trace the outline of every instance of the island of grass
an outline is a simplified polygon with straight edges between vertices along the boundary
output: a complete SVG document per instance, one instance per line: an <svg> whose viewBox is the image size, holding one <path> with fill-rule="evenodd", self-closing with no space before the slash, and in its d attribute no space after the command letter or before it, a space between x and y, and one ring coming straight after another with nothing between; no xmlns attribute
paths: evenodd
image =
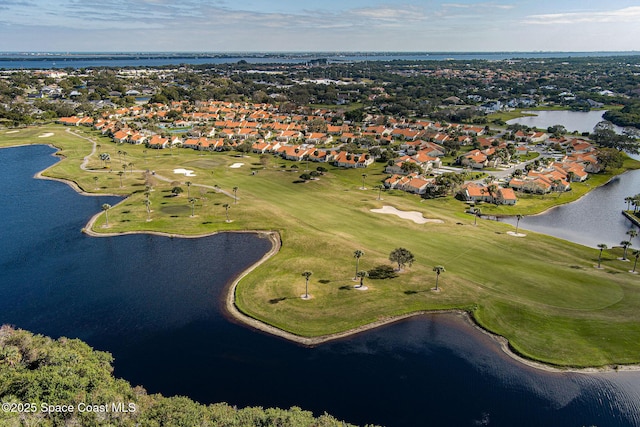
<svg viewBox="0 0 640 427"><path fill-rule="evenodd" d="M94 218L92 233L161 232L173 235L197 236L223 231L260 231L276 233L282 246L237 282L234 289L235 306L245 316L297 337L317 339L351 332L424 311L465 311L485 329L508 339L510 349L524 357L558 367L601 367L640 364L640 321L636 315L640 300L640 283L615 251L605 251L602 261L603 269L596 269L598 250L532 232L524 238L514 238L506 233L514 227L496 221L480 221L474 226L474 217L464 212L467 205L450 197L426 201L410 194L385 191L381 201L376 186L385 176L380 165L369 166L364 188L362 170L344 170L327 166L328 171L318 179L304 182L298 178L307 165L303 162L292 172L291 163L272 157L265 166L255 154L239 159L237 153L213 153L190 150L152 150L141 146L117 145L87 129L70 131L60 126L30 128L0 136L1 146L44 142L36 137L45 133L54 133L45 141L58 147L65 159L43 173L47 176L70 181L87 193L128 195L121 203L108 209L108 227L105 212ZM380 280L366 279L367 291L354 290L355 250L363 251L358 268L368 270L380 265L390 265L389 253L400 246L413 252L416 260L395 278ZM370 211L385 206L422 213L424 218L440 220L420 224L396 215L382 215ZM103 168L97 151L110 152L112 172ZM304 271L313 271L308 287L313 299L299 298L305 291ZM432 292L436 280L435 265L447 268L439 278L439 292ZM591 179L591 188L609 179L612 174ZM180 168L191 170L195 176L186 177L173 172ZM177 185L184 190L176 196L172 191ZM237 163L246 164L240 168L228 167ZM97 141L101 149L92 151Z"/></svg>

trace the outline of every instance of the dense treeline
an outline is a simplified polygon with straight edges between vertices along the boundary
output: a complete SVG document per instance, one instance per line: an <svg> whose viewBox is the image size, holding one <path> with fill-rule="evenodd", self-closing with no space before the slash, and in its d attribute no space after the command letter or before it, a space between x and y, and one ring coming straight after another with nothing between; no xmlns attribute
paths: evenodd
<svg viewBox="0 0 640 427"><path fill-rule="evenodd" d="M26 425L49 426L75 425L82 426L252 426L305 426L324 427L348 425L326 414L316 418L312 413L295 407L288 410L255 408L238 409L224 403L201 405L185 397L164 397L160 395L149 395L140 387L132 387L128 382L113 377L112 358L109 353L96 351L80 340L63 338L56 340L3 325L0 329L0 399L3 405L0 414L0 426L22 426Z"/></svg>
<svg viewBox="0 0 640 427"><path fill-rule="evenodd" d="M631 100L620 110L611 110L606 112L603 117L607 120L619 126L640 128L640 101L635 100Z"/></svg>
<svg viewBox="0 0 640 427"><path fill-rule="evenodd" d="M344 110L362 108L371 113L403 117L429 117L433 119L469 123L486 123L485 113L480 107L501 102L503 106L526 108L537 105L561 106L569 109L586 111L600 104L620 103L626 106L621 111L609 113L608 119L619 125L640 126L638 115L640 91L640 56L621 57L518 59L503 61L470 60L466 61L371 61L336 63L322 61L312 64L257 64L239 63L191 65L151 68L141 73L127 73L133 70L103 68L84 70L67 69L65 77L53 78L23 71L4 74L0 83L0 120L16 126L76 113L94 115L100 110L132 105L136 102L130 91L143 94L153 102L223 100L234 102L272 102L303 107L314 105L344 105ZM57 91L52 94L46 90L53 88ZM51 102L42 104L41 97Z"/></svg>

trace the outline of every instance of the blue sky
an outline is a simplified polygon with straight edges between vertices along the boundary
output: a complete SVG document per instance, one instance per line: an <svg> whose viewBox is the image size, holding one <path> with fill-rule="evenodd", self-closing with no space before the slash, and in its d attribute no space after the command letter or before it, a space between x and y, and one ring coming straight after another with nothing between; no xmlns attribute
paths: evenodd
<svg viewBox="0 0 640 427"><path fill-rule="evenodd" d="M462 0L272 0L0 0L0 51L182 51L223 52L246 51L587 51L640 50L640 0L508 0L484 1Z"/></svg>

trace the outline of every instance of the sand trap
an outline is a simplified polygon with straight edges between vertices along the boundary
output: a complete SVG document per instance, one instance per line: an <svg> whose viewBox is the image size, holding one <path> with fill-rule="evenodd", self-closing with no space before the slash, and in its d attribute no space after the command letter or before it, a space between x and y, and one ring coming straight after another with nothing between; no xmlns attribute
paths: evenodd
<svg viewBox="0 0 640 427"><path fill-rule="evenodd" d="M54 135L54 133L45 133L41 135L38 136L41 138L45 138L50 137Z"/></svg>
<svg viewBox="0 0 640 427"><path fill-rule="evenodd" d="M19 132L19 130L12 130L14 131L9 131L5 133L7 134L14 134Z"/></svg>
<svg viewBox="0 0 640 427"><path fill-rule="evenodd" d="M172 171L176 174L182 174L188 177L191 177L196 176L193 170L178 168L179 169L175 169Z"/></svg>
<svg viewBox="0 0 640 427"><path fill-rule="evenodd" d="M243 166L245 164L243 163L235 163L229 166L231 168L239 168Z"/></svg>
<svg viewBox="0 0 640 427"><path fill-rule="evenodd" d="M422 213L415 211L401 211L391 206L384 206L380 209L371 209L371 212L385 214L392 214L404 219L408 219L413 221L418 224L433 223L443 223L443 221L438 219L428 219L423 217Z"/></svg>

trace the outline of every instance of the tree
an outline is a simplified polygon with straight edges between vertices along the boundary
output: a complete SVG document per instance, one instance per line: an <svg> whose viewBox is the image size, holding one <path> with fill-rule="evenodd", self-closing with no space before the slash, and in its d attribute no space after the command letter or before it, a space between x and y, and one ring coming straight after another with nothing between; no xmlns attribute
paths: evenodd
<svg viewBox="0 0 640 427"><path fill-rule="evenodd" d="M638 260L640 257L640 251L637 250L636 252L635 250L633 254L635 259L633 269L630 271L635 274L636 272L636 268L638 261Z"/></svg>
<svg viewBox="0 0 640 427"><path fill-rule="evenodd" d="M106 203L102 205L102 209L105 213L105 226L108 227L109 227L108 216L108 211L111 207L111 205Z"/></svg>
<svg viewBox="0 0 640 427"><path fill-rule="evenodd" d="M624 161L624 157L621 152L614 148L600 148L597 153L596 158L597 156L598 161L602 166L602 170L622 168Z"/></svg>
<svg viewBox="0 0 640 427"><path fill-rule="evenodd" d="M110 162L110 156L108 153L104 152L99 155L103 168L105 165L105 163Z"/></svg>
<svg viewBox="0 0 640 427"><path fill-rule="evenodd" d="M474 208L472 211L472 212L474 216L474 226L477 226L477 218L480 217L481 217L482 213L480 209L481 208Z"/></svg>
<svg viewBox="0 0 640 427"><path fill-rule="evenodd" d="M189 181L186 181L185 184L187 186L188 190L188 198L190 198L190 186L193 184Z"/></svg>
<svg viewBox="0 0 640 427"><path fill-rule="evenodd" d="M230 207L230 205L225 203L223 206L225 209L226 221L227 223L231 222L231 219L230 221L228 212Z"/></svg>
<svg viewBox="0 0 640 427"><path fill-rule="evenodd" d="M401 271L405 265L411 266L414 260L414 256L411 252L404 248L400 247L395 249L391 252L389 256L389 260L397 263L398 267L398 271Z"/></svg>
<svg viewBox="0 0 640 427"><path fill-rule="evenodd" d="M366 189L365 184L365 180L367 176L367 175L368 174L364 173L362 175L362 185L361 189Z"/></svg>
<svg viewBox="0 0 640 427"><path fill-rule="evenodd" d="M151 209L150 211L151 202L148 197L142 202L145 204L147 215L147 221L151 221L150 215Z"/></svg>
<svg viewBox="0 0 640 427"><path fill-rule="evenodd" d="M233 187L234 199L234 204L237 204L237 192L239 188L236 186L237 187Z"/></svg>
<svg viewBox="0 0 640 427"><path fill-rule="evenodd" d="M310 277L313 275L313 272L309 271L305 271L301 274L304 278L305 276L305 294L303 297L304 299L308 299L309 298L308 291L308 285Z"/></svg>
<svg viewBox="0 0 640 427"><path fill-rule="evenodd" d="M175 196L177 196L183 192L183 189L181 187L177 186L176 186L172 188L171 193Z"/></svg>
<svg viewBox="0 0 640 427"><path fill-rule="evenodd" d="M627 209L625 210L629 211L630 209L630 205L633 201L633 197L630 196L626 196L624 200L627 204Z"/></svg>
<svg viewBox="0 0 640 427"><path fill-rule="evenodd" d="M98 189L98 177L96 176L93 177L95 189Z"/></svg>
<svg viewBox="0 0 640 427"><path fill-rule="evenodd" d="M189 201L191 208L191 217L193 217L195 216L194 212L195 204L197 200L196 198L190 198Z"/></svg>
<svg viewBox="0 0 640 427"><path fill-rule="evenodd" d="M120 187L124 187L123 186L122 176L124 175L124 171L120 171L119 170L118 175L120 179Z"/></svg>
<svg viewBox="0 0 640 427"><path fill-rule="evenodd" d="M446 271L444 267L440 265L433 267L433 270L436 274L436 284L435 289L436 291L440 289L438 289L438 284L439 276L441 273Z"/></svg>
<svg viewBox="0 0 640 427"><path fill-rule="evenodd" d="M637 230L632 228L625 233L630 236L629 239L630 243L638 234L638 232Z"/></svg>
<svg viewBox="0 0 640 427"><path fill-rule="evenodd" d="M631 245L631 242L625 240L620 243L624 250L622 260L627 260L627 253L628 249Z"/></svg>
<svg viewBox="0 0 640 427"><path fill-rule="evenodd" d="M607 249L608 248L606 244L601 243L596 246L600 249L598 260L598 264L597 268L601 268L601 262L603 250Z"/></svg>
<svg viewBox="0 0 640 427"><path fill-rule="evenodd" d="M363 270L364 271L358 271L356 275L359 279L359 285L355 286L358 288L363 288L363 282L364 278L369 276L368 272Z"/></svg>
<svg viewBox="0 0 640 427"><path fill-rule="evenodd" d="M354 280L357 276L358 278L359 263L359 259L366 254L361 250L355 250L353 255L356 260L356 264Z"/></svg>
<svg viewBox="0 0 640 427"><path fill-rule="evenodd" d="M377 200L382 200L381 195L382 190L385 188L384 185L379 184L379 185L376 186L376 189L378 189L378 195Z"/></svg>
<svg viewBox="0 0 640 427"><path fill-rule="evenodd" d="M517 215L516 216L517 221L515 234L518 234L519 223L520 221L523 217L523 215L519 214Z"/></svg>
<svg viewBox="0 0 640 427"><path fill-rule="evenodd" d="M625 135L617 134L613 128L612 123L604 121L598 123L595 127L591 137L599 146L613 149L617 151L625 151L632 154L638 154L640 151L640 143L632 137Z"/></svg>

